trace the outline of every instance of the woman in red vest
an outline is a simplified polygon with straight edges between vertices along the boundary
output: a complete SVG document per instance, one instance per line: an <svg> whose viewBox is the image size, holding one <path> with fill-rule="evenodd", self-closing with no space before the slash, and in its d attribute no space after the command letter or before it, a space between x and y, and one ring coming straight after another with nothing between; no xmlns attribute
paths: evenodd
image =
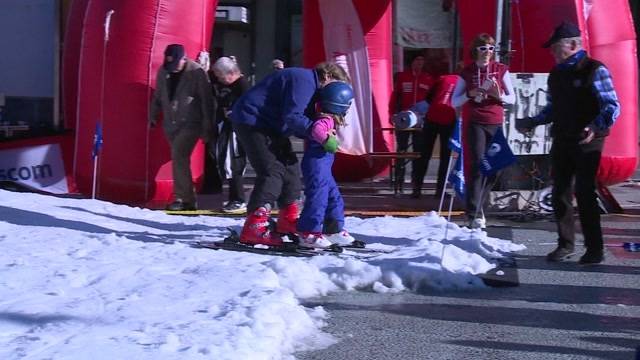
<svg viewBox="0 0 640 360"><path fill-rule="evenodd" d="M453 93L459 76L455 74L446 74L439 77L431 90L427 95L426 100L429 105L428 110L426 114L422 133L424 144L422 155L424 162L421 166L413 170L418 173L415 175L414 193L420 194L422 185L433 151L436 139L439 137L440 141L440 161L438 171L435 197L440 198L444 188L451 151L448 143L454 129L456 118L456 112L451 102Z"/></svg>
<svg viewBox="0 0 640 360"><path fill-rule="evenodd" d="M463 118L466 123L466 132L462 140L466 143L465 149L470 153L464 153L471 161L471 167L466 184L465 198L466 202L466 212L471 228L484 228L486 224L481 206L484 202L480 195L486 195L493 186L496 176L486 180L485 191L482 191L482 180L479 169L479 165L495 132L502 126L504 119L504 105L515 103L515 95L507 66L494 61L495 47L495 40L488 34L484 33L476 36L471 45L471 54L474 61L463 69L455 88L452 102L455 107L463 106Z"/></svg>

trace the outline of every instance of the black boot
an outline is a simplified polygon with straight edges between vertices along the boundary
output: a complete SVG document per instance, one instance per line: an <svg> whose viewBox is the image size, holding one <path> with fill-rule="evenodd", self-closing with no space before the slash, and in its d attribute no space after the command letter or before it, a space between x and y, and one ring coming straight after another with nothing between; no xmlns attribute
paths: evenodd
<svg viewBox="0 0 640 360"><path fill-rule="evenodd" d="M166 208L166 210L171 211L179 211L192 210L196 210L196 205L193 203L184 202L182 199L176 199L173 203L169 204Z"/></svg>
<svg viewBox="0 0 640 360"><path fill-rule="evenodd" d="M602 251L591 251L587 250L585 254L579 259L579 264L586 265L593 264L597 264L601 263L604 259L604 256Z"/></svg>
<svg viewBox="0 0 640 360"><path fill-rule="evenodd" d="M566 248L558 246L554 251L550 252L547 256L547 261L555 262L559 262L567 260L572 257L575 253L574 249L573 249Z"/></svg>

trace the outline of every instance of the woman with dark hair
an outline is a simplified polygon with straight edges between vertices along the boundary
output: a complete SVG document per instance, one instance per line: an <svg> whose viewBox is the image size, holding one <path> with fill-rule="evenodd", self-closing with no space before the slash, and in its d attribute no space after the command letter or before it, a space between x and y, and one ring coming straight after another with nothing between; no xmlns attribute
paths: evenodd
<svg viewBox="0 0 640 360"><path fill-rule="evenodd" d="M483 33L475 37L471 45L471 55L474 62L466 66L462 71L455 87L452 103L454 107L463 106L463 119L467 124L463 139L470 153L464 155L470 157L472 165L467 179L465 196L467 217L472 228L486 228L486 223L481 205L488 191L482 191L482 181L479 165L496 131L502 126L504 119L504 105L515 103L515 95L507 65L493 61L496 49L495 41L489 34ZM486 189L491 189L497 176L487 179Z"/></svg>

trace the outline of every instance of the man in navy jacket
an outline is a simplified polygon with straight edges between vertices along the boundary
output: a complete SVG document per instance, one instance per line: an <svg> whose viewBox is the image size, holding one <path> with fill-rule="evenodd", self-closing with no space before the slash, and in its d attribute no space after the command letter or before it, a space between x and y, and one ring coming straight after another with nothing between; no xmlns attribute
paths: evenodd
<svg viewBox="0 0 640 360"><path fill-rule="evenodd" d="M298 68L286 68L280 71L274 72L257 84L236 101L230 115L237 135L256 174L255 184L247 208L248 215L239 239L242 243L276 246L283 244L279 234L295 233L299 210L297 201L302 187L300 180L301 176L297 158L288 136L294 135L301 138L307 138L313 121L315 97L317 91L332 81L349 81L348 76L344 69L337 64L328 62L317 65L314 69ZM278 233L270 233L268 226L270 211L276 203L279 208L279 215L276 229Z"/></svg>

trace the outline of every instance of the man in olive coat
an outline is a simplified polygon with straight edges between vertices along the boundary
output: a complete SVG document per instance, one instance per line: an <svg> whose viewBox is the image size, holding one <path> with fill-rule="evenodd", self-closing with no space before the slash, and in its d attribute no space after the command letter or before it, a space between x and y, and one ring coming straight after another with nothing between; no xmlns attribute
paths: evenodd
<svg viewBox="0 0 640 360"><path fill-rule="evenodd" d="M215 119L215 101L206 71L195 62L186 57L184 47L179 44L172 44L167 46L164 53L164 62L158 71L156 89L150 104L149 118L152 128L156 123L159 112L163 112L163 129L171 147L174 202L167 206L167 210L196 210L196 201L190 166L190 157L199 137L208 142Z"/></svg>

